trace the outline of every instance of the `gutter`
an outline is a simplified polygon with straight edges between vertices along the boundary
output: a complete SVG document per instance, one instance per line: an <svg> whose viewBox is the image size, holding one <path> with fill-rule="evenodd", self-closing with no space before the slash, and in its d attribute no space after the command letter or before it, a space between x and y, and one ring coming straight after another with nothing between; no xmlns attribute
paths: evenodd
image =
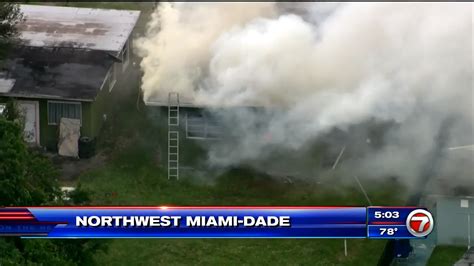
<svg viewBox="0 0 474 266"><path fill-rule="evenodd" d="M11 93L7 93L5 94L0 94L0 96L9 97L19 98L38 99L43 99L62 100L74 101L85 102L93 102L94 100L95 99L90 99L72 98L62 97L47 95L28 95Z"/></svg>

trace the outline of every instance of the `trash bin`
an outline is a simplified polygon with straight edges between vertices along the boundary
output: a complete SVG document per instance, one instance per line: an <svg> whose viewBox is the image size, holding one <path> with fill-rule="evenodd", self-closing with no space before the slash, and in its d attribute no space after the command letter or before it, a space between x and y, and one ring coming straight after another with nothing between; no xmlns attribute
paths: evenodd
<svg viewBox="0 0 474 266"><path fill-rule="evenodd" d="M79 158L84 159L93 157L95 154L96 143L95 139L93 139L89 137L81 137L79 140Z"/></svg>

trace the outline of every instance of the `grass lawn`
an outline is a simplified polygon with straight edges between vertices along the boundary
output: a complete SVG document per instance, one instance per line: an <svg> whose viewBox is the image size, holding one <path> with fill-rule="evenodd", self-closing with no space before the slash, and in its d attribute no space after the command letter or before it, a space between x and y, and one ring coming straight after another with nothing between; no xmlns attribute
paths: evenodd
<svg viewBox="0 0 474 266"><path fill-rule="evenodd" d="M450 246L437 246L434 250L428 262L428 266L439 266L452 265L462 257L462 256L466 251L466 247Z"/></svg>
<svg viewBox="0 0 474 266"><path fill-rule="evenodd" d="M343 205L347 206L366 205L365 198L356 185L331 179L318 183L308 180L288 184L250 169L240 168L231 169L205 182L202 177L184 176L180 181L168 181L165 168L160 167L156 156L157 146L163 146L166 131L144 115L146 109L142 108L138 112L133 104L122 103L116 120L104 134L108 138L102 141L102 146L109 154L109 160L103 167L84 174L79 179L81 186L93 192L93 204L102 205ZM96 254L96 259L99 264L139 265L168 264L233 265L240 264L263 265L271 264L334 265L375 265L384 247L385 241L362 240L348 240L348 256L344 257L343 240L304 239L120 239L109 240L109 251ZM378 205L403 204L403 188L395 184L373 182L367 189L372 201ZM380 189L390 187L390 190Z"/></svg>
<svg viewBox="0 0 474 266"><path fill-rule="evenodd" d="M132 148L125 150L123 155L117 157L105 167L83 175L80 180L84 188L94 191L94 204L113 205L364 205L364 198L356 189L349 187L296 183L291 186L274 181L270 177L247 170L237 169L229 171L218 178L214 184L198 184L191 179L180 181L168 181L164 171L153 164L140 145L136 145ZM349 240L349 257L343 257L343 240L273 239L222 239L218 240L210 239L131 239L129 240L111 240L108 253L98 253L96 257L98 263L107 265L112 264L210 264L214 265L239 264L263 265L271 262L279 264L335 265L375 265L384 246L385 241ZM387 195L375 194L374 203L387 204L399 201L387 193Z"/></svg>

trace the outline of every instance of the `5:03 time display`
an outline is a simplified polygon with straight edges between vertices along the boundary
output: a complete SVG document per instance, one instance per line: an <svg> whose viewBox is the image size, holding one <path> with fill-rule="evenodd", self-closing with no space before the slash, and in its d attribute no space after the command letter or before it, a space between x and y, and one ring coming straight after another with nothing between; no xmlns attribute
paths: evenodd
<svg viewBox="0 0 474 266"><path fill-rule="evenodd" d="M396 219L400 217L400 213L397 211L375 211L374 214L374 218L379 219Z"/></svg>

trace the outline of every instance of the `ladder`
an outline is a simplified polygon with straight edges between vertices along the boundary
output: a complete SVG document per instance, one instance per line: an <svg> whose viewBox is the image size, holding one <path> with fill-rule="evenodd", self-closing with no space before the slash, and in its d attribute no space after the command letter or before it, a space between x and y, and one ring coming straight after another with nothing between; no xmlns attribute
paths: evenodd
<svg viewBox="0 0 474 266"><path fill-rule="evenodd" d="M174 179L179 180L179 94L175 92L170 92L168 96L168 179Z"/></svg>

